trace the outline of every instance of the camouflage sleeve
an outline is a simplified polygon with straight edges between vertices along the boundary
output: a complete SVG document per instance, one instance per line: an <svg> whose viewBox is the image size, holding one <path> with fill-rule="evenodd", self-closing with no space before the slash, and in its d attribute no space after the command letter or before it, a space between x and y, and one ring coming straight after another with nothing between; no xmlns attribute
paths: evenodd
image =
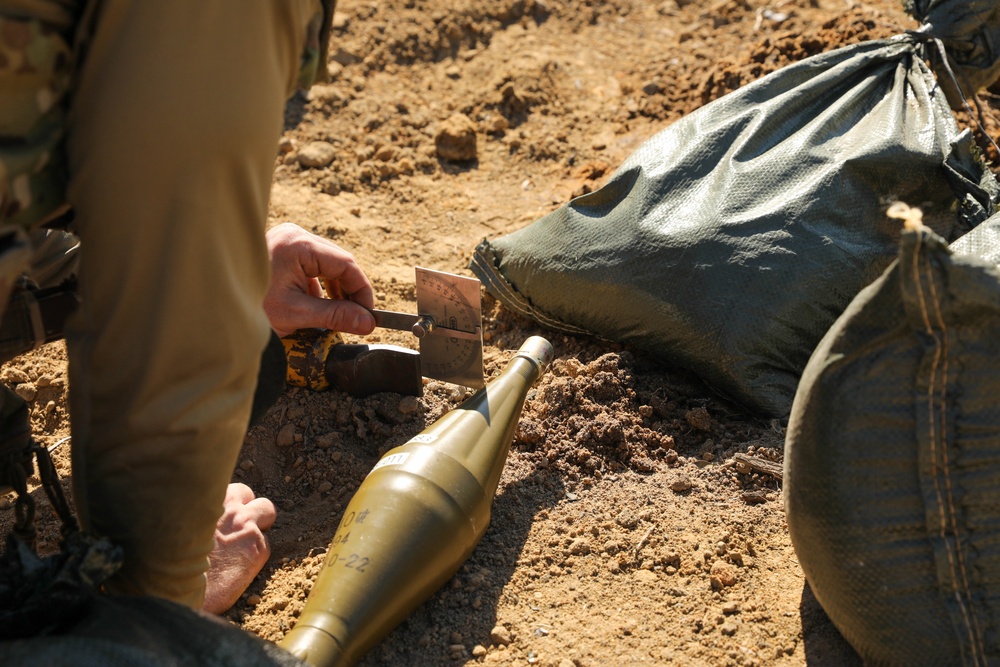
<svg viewBox="0 0 1000 667"><path fill-rule="evenodd" d="M65 191L67 175L63 144L67 97L71 77L72 51L64 36L47 24L36 19L0 15L0 157L0 223L26 227L47 221L65 210Z"/></svg>
<svg viewBox="0 0 1000 667"><path fill-rule="evenodd" d="M299 72L298 84L301 89L306 90L316 83L326 83L329 79L327 65L329 49L329 45L336 0L321 0L322 9L314 15L309 25L302 57L302 62Z"/></svg>

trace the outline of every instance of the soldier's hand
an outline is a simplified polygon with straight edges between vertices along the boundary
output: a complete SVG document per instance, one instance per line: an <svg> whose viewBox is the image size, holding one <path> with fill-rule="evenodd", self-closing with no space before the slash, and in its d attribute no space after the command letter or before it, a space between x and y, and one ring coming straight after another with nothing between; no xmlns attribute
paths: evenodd
<svg viewBox="0 0 1000 667"><path fill-rule="evenodd" d="M371 332L376 325L368 309L374 308L373 290L370 282L352 255L329 240L312 234L292 223L284 223L271 228L266 235L272 270L271 282L264 303L264 308L273 330L282 337L298 329L315 327L363 335ZM321 285L326 287L329 298L324 298Z"/></svg>

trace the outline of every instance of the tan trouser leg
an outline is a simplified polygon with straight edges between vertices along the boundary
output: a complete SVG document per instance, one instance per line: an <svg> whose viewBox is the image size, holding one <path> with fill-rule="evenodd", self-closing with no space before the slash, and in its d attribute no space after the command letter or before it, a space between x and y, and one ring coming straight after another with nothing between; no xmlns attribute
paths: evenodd
<svg viewBox="0 0 1000 667"><path fill-rule="evenodd" d="M71 180L69 193L82 243L80 281L83 306L68 327L74 491L83 524L117 541L127 549L124 569L111 585L113 592L150 594L200 607L213 531L246 427L258 364L269 328L260 307L269 276L263 235L272 170L286 100L293 90L307 23L316 11L313 0L103 0L88 3L82 25L86 38L70 108L68 143Z"/></svg>

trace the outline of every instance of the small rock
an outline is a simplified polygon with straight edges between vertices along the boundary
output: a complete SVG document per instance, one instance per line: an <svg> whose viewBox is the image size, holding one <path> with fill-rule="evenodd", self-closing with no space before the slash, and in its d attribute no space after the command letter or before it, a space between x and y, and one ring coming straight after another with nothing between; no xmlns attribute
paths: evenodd
<svg viewBox="0 0 1000 667"><path fill-rule="evenodd" d="M693 487L693 483L689 477L685 475L679 475L670 483L670 489L676 492L681 492L689 490Z"/></svg>
<svg viewBox="0 0 1000 667"><path fill-rule="evenodd" d="M280 140L279 139L278 150L279 154L285 155L295 150L297 143L293 137L286 136L282 136Z"/></svg>
<svg viewBox="0 0 1000 667"><path fill-rule="evenodd" d="M47 387L51 385L53 381L51 376L46 375L42 375L37 378L36 385L38 388Z"/></svg>
<svg viewBox="0 0 1000 667"><path fill-rule="evenodd" d="M494 116L487 116L482 123L483 130L488 133L500 133L506 131L509 126L507 119L501 115Z"/></svg>
<svg viewBox="0 0 1000 667"><path fill-rule="evenodd" d="M298 161L301 166L309 168L319 168L328 166L333 160L335 156L335 147L328 142L318 141L307 144L300 149L298 153Z"/></svg>
<svg viewBox="0 0 1000 667"><path fill-rule="evenodd" d="M686 412L685 418L689 425L696 430L705 431L711 430L712 422L711 418L706 408L702 407L696 407Z"/></svg>
<svg viewBox="0 0 1000 667"><path fill-rule="evenodd" d="M3 375L3 380L10 384L19 384L29 381L29 376L23 370L16 368L7 368Z"/></svg>
<svg viewBox="0 0 1000 667"><path fill-rule="evenodd" d="M751 490L742 493L741 498L745 503L751 505L763 503L767 501L766 494L764 491L756 490Z"/></svg>
<svg viewBox="0 0 1000 667"><path fill-rule="evenodd" d="M505 627L501 625L497 625L491 630L490 634L491 642L496 645L505 646L511 644L511 636L509 630Z"/></svg>
<svg viewBox="0 0 1000 667"><path fill-rule="evenodd" d="M484 646L476 644L472 651L472 656L478 658L483 657L487 654L487 650Z"/></svg>
<svg viewBox="0 0 1000 667"><path fill-rule="evenodd" d="M721 633L726 636L732 636L736 634L737 630L737 625L730 621L726 621L728 622L723 623L720 629Z"/></svg>
<svg viewBox="0 0 1000 667"><path fill-rule="evenodd" d="M740 606L739 602L735 601L729 601L724 604L722 608L723 614L728 615L732 615L736 614L740 612Z"/></svg>
<svg viewBox="0 0 1000 667"><path fill-rule="evenodd" d="M452 79L457 79L461 77L461 70L458 66L454 65L449 65L445 70L445 75Z"/></svg>
<svg viewBox="0 0 1000 667"><path fill-rule="evenodd" d="M332 488L332 483L325 480L319 484L317 488L318 492L325 493L329 492Z"/></svg>
<svg viewBox="0 0 1000 667"><path fill-rule="evenodd" d="M255 607L260 604L262 599L260 595L256 594L252 594L247 598L246 602L248 606Z"/></svg>
<svg viewBox="0 0 1000 667"><path fill-rule="evenodd" d="M417 398L413 396L405 396L401 398L397 409L402 414L411 414L417 410L419 406Z"/></svg>
<svg viewBox="0 0 1000 667"><path fill-rule="evenodd" d="M713 563L710 572L710 580L712 588L718 590L724 587L731 586L735 584L737 580L735 567L724 561L718 560Z"/></svg>
<svg viewBox="0 0 1000 667"><path fill-rule="evenodd" d="M37 388L32 382L26 382L25 383L19 384L15 387L15 393L24 400L29 403L33 401L37 395Z"/></svg>
<svg viewBox="0 0 1000 667"><path fill-rule="evenodd" d="M337 432L331 432L318 436L315 442L317 447L321 449L328 449L333 446L340 443L341 438L341 434Z"/></svg>
<svg viewBox="0 0 1000 667"><path fill-rule="evenodd" d="M249 459L243 459L239 464L239 468L245 472L250 470L254 467L254 463Z"/></svg>
<svg viewBox="0 0 1000 667"><path fill-rule="evenodd" d="M591 549L591 543L586 537L578 537L569 545L569 553L573 555L585 555L590 553Z"/></svg>
<svg viewBox="0 0 1000 667"><path fill-rule="evenodd" d="M654 95L660 92L661 88L659 84L655 81L651 81L646 83L642 86L642 90L644 94L649 95Z"/></svg>
<svg viewBox="0 0 1000 667"><path fill-rule="evenodd" d="M657 582L657 576L655 572L645 569L639 569L633 574L633 578L638 582L645 584L651 584Z"/></svg>
<svg viewBox="0 0 1000 667"><path fill-rule="evenodd" d="M469 117L461 113L453 115L443 122L435 138L436 155L442 159L453 161L466 161L473 160L477 157L476 130L475 126Z"/></svg>
<svg viewBox="0 0 1000 667"><path fill-rule="evenodd" d="M307 97L312 101L331 103L339 103L343 102L347 99L347 95L338 87L333 85L317 85L310 89Z"/></svg>
<svg viewBox="0 0 1000 667"><path fill-rule="evenodd" d="M276 437L276 445L279 447L289 447L295 442L296 428L294 423L286 423L279 431Z"/></svg>
<svg viewBox="0 0 1000 667"><path fill-rule="evenodd" d="M335 11L333 17L332 26L335 30L342 31L350 24L350 15L343 12Z"/></svg>

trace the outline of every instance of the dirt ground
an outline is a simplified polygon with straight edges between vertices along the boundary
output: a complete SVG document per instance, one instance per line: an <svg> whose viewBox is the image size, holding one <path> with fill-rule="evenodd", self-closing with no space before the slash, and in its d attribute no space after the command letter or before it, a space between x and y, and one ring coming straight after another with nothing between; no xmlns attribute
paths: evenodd
<svg viewBox="0 0 1000 667"><path fill-rule="evenodd" d="M276 164L269 224L291 220L352 250L375 284L378 307L415 313L414 266L471 275L468 263L477 243L521 228L579 194L591 191L643 140L703 104L804 56L916 27L895 0L746 0L642 2L638 0L341 0L335 20L330 82L290 101ZM861 663L824 614L803 579L785 524L780 479L737 462L738 453L781 464L784 425L759 419L718 397L695 378L616 345L544 331L483 295L486 376L497 373L529 334L547 336L558 357L526 402L484 540L457 575L364 658L363 665L538 665L554 667L649 664L847 666ZM431 380L418 401L387 393L356 400L342 393L291 389L248 435L235 477L276 502L281 514L271 533L271 562L226 617L267 640L278 640L294 625L346 503L382 452L402 444L471 393L462 388ZM64 349L57 343L7 364L0 376L32 397L34 425L42 443L53 444L68 435ZM365 341L417 347L409 335L379 329ZM0 498L0 519L9 526L12 511L9 499ZM59 466L68 477L68 446L55 451Z"/></svg>

